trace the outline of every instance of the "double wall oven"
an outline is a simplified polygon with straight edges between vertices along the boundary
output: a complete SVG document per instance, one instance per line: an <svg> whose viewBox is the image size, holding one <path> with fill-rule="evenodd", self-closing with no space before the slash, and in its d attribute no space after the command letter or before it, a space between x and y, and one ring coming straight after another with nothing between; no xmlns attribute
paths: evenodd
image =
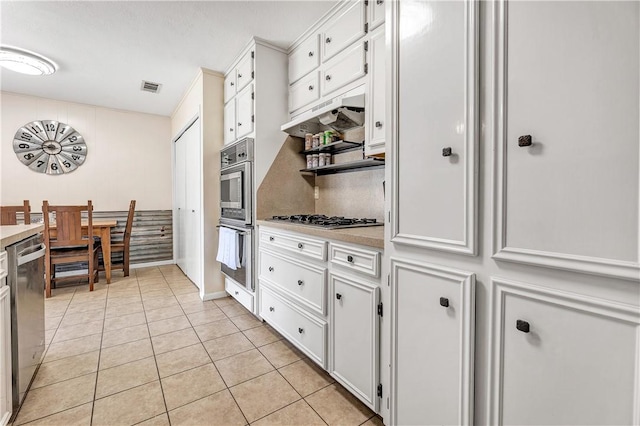
<svg viewBox="0 0 640 426"><path fill-rule="evenodd" d="M252 138L247 138L225 147L221 150L220 197L221 216L219 227L234 230L236 239L235 248L236 268L234 269L221 262L221 269L227 278L251 292L255 290L253 275L254 266L253 216L253 164L254 142Z"/></svg>

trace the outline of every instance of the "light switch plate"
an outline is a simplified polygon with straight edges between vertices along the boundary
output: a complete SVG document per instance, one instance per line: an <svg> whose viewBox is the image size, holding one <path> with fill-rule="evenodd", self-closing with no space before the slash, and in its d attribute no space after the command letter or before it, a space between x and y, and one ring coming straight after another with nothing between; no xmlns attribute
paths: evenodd
<svg viewBox="0 0 640 426"><path fill-rule="evenodd" d="M314 199L319 199L319 188L320 187L316 186L314 188Z"/></svg>

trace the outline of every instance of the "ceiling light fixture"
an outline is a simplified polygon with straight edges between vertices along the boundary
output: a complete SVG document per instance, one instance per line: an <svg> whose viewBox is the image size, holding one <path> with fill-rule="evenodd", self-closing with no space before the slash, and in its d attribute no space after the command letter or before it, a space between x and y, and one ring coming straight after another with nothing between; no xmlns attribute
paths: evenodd
<svg viewBox="0 0 640 426"><path fill-rule="evenodd" d="M13 71L29 75L49 75L54 73L57 69L57 65L52 61L38 54L22 49L2 45L0 48L0 66Z"/></svg>

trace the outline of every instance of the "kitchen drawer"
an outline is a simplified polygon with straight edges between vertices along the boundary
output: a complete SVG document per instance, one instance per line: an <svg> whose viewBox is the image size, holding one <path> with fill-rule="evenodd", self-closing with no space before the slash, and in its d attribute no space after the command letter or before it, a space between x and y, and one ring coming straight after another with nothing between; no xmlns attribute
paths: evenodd
<svg viewBox="0 0 640 426"><path fill-rule="evenodd" d="M320 98L319 72L315 71L289 88L289 111L292 112L297 110Z"/></svg>
<svg viewBox="0 0 640 426"><path fill-rule="evenodd" d="M268 285L261 281L259 289L260 295L260 316L285 337L313 360L325 369L327 368L326 361L327 323L312 316L288 302L269 289Z"/></svg>
<svg viewBox="0 0 640 426"><path fill-rule="evenodd" d="M326 313L326 283L327 269L314 266L272 252L261 250L260 255L259 278L266 280L274 286L281 289L283 293L318 314L324 316Z"/></svg>
<svg viewBox="0 0 640 426"><path fill-rule="evenodd" d="M360 0L353 3L342 11L334 18L332 18L324 28L321 42L323 51L323 61L326 61L345 49L361 37L365 35L365 8L364 1Z"/></svg>
<svg viewBox="0 0 640 426"><path fill-rule="evenodd" d="M225 290L242 305L251 312L254 312L254 295L249 292L244 288L233 281L225 277Z"/></svg>
<svg viewBox="0 0 640 426"><path fill-rule="evenodd" d="M321 80L321 85L322 95L324 96L341 88L352 82L357 80L365 75L365 56L364 43L361 42L354 45L327 63L322 73Z"/></svg>
<svg viewBox="0 0 640 426"><path fill-rule="evenodd" d="M236 93L236 72L234 68L225 78L224 83L224 103L227 103Z"/></svg>
<svg viewBox="0 0 640 426"><path fill-rule="evenodd" d="M288 69L289 84L294 83L320 65L319 38L319 34L313 34L294 49L289 56Z"/></svg>
<svg viewBox="0 0 640 426"><path fill-rule="evenodd" d="M329 251L329 256L330 260L333 264L342 266L350 270L359 272L377 278L380 274L380 252L358 248L351 246L331 243Z"/></svg>
<svg viewBox="0 0 640 426"><path fill-rule="evenodd" d="M322 261L326 261L326 242L321 240L317 240L292 234L279 233L270 229L260 228L260 244L264 247L300 254L307 257Z"/></svg>
<svg viewBox="0 0 640 426"><path fill-rule="evenodd" d="M237 91L241 91L245 87L253 80L254 76L254 71L253 50L246 53L242 60L238 64L236 68Z"/></svg>

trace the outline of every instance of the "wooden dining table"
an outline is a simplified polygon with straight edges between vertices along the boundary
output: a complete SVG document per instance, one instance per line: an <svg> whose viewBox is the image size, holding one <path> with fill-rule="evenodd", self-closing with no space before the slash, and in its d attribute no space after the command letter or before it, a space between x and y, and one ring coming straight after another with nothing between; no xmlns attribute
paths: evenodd
<svg viewBox="0 0 640 426"><path fill-rule="evenodd" d="M107 284L111 283L111 229L117 226L117 219L94 219L92 222L93 236L99 236L101 239L101 246L103 254L103 259ZM55 223L52 223L49 228L51 238L55 238L57 232ZM83 233L88 227L88 222L82 221Z"/></svg>

